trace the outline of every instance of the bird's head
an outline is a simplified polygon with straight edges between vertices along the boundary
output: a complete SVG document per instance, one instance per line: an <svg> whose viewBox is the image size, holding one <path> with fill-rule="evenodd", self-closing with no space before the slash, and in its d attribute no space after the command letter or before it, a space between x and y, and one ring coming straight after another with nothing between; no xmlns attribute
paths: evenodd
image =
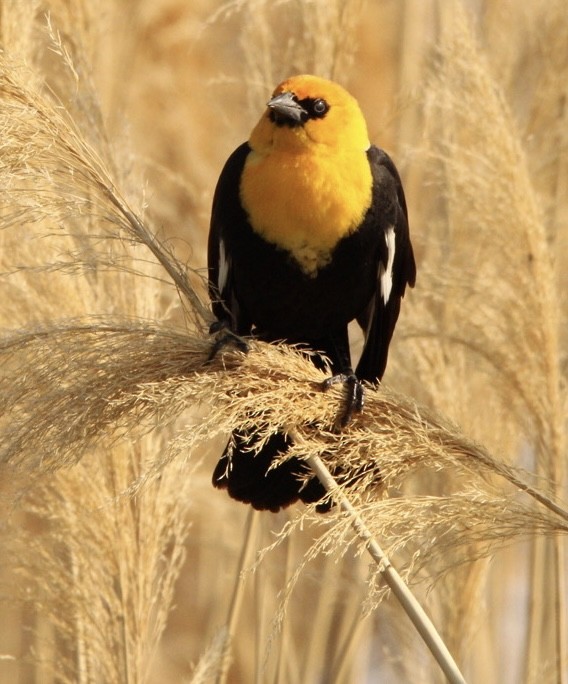
<svg viewBox="0 0 568 684"><path fill-rule="evenodd" d="M259 122L253 130L249 140L252 149L263 154L273 149L299 151L316 146L338 146L365 151L370 146L365 120L357 102L343 87L325 79L309 75L299 75L287 79L277 86Z"/></svg>

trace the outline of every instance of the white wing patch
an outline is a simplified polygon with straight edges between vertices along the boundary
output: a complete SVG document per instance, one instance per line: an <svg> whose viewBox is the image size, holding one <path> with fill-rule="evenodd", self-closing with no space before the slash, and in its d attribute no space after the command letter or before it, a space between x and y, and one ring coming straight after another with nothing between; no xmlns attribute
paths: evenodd
<svg viewBox="0 0 568 684"><path fill-rule="evenodd" d="M379 268L379 276L381 292L384 304L385 306L387 304L391 294L393 281L393 268L395 253L395 235L394 226L389 226L385 234L385 238L387 249L387 261L386 268L381 261Z"/></svg>
<svg viewBox="0 0 568 684"><path fill-rule="evenodd" d="M227 282L229 270L229 261L226 255L225 246L223 240L220 240L219 245L219 255L218 276L218 280L217 285L219 293L223 293L222 292Z"/></svg>

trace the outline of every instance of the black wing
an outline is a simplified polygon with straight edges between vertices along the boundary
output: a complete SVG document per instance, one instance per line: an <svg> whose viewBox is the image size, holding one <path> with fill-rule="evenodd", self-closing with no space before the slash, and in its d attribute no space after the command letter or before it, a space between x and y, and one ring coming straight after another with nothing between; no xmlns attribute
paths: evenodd
<svg viewBox="0 0 568 684"><path fill-rule="evenodd" d="M208 260L209 290L213 311L218 320L226 324L236 333L245 334L251 323L246 321L235 294L232 260L230 252L226 246L226 236L231 227L245 223L247 219L239 198L240 179L246 158L250 151L249 143L243 143L232 154L227 161L221 173L214 194L208 243Z"/></svg>
<svg viewBox="0 0 568 684"><path fill-rule="evenodd" d="M358 321L365 332L365 341L363 351L355 373L359 379L375 382L380 381L385 370L389 346L399 313L401 300L404 295L406 286L414 287L416 275L416 267L409 234L407 208L400 177L391 159L382 149L372 146L367 153L371 167L373 179L373 199L371 208L366 219L375 222L381 233L380 241L385 240L380 246L376 290L367 310L358 317Z"/></svg>

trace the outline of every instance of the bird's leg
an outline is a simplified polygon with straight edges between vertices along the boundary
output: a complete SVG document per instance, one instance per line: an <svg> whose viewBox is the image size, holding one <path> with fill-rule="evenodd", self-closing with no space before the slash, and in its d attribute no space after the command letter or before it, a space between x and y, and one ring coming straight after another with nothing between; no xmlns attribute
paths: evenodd
<svg viewBox="0 0 568 684"><path fill-rule="evenodd" d="M338 418L339 427L343 428L349 423L354 413L359 413L363 410L364 404L364 386L354 373L344 374L346 373L339 373L333 375L322 383L322 391L328 391L334 384L343 383L347 388L347 393L344 407Z"/></svg>
<svg viewBox="0 0 568 684"><path fill-rule="evenodd" d="M216 334L216 338L209 353L206 363L212 362L223 348L229 345L233 346L238 350L247 354L250 348L247 342L241 337L232 331L227 321L223 320L219 320L210 325L209 334Z"/></svg>

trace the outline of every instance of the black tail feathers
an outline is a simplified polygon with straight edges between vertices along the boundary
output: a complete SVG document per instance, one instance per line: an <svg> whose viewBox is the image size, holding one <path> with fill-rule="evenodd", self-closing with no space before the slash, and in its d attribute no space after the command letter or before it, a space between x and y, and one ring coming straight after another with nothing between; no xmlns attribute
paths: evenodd
<svg viewBox="0 0 568 684"><path fill-rule="evenodd" d="M323 486L315 476L305 479L310 469L300 458L292 457L274 468L269 469L272 462L287 451L292 442L288 436L279 432L271 435L261 450L255 453L255 443L258 439L254 432L250 433L239 431L234 433L215 469L212 480L215 487L227 489L230 496L239 501L251 504L255 509L276 512L300 500L307 504L321 501L325 496L326 492ZM326 499L316 507L319 512L328 511L332 505L330 500Z"/></svg>

